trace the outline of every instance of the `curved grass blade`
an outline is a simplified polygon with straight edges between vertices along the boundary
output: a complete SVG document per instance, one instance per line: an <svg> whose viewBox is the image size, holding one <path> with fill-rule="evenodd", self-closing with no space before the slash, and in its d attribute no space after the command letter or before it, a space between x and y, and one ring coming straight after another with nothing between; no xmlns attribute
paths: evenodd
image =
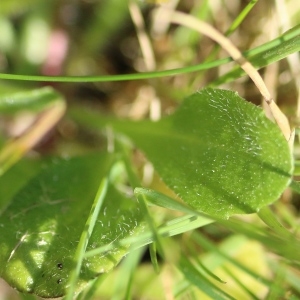
<svg viewBox="0 0 300 300"><path fill-rule="evenodd" d="M257 54L248 58L251 63L256 69L260 69L264 67L282 59L293 53L300 51L300 35L299 35L287 41L283 41L282 43L263 53ZM219 77L208 85L211 87L216 87L222 84L230 82L245 75L246 75L245 71L239 67L235 67L234 69L223 75Z"/></svg>
<svg viewBox="0 0 300 300"><path fill-rule="evenodd" d="M170 76L192 72L198 72L202 70L210 69L232 61L232 59L228 57L228 58L217 60L216 61L182 68L167 70L156 72L147 72L134 74L116 75L90 76L47 76L10 74L0 73L0 79L18 80L29 81L37 81L44 82L42 81L53 82L103 82L116 81L137 80L163 77ZM287 41L299 35L300 30L300 26L297 25L279 37L273 40L255 48L243 53L248 60L252 62L250 57L259 53L267 53L267 51L274 47L276 47L282 43L282 41ZM284 57L285 57L289 54L285 54ZM271 61L267 62L271 64ZM274 53L274 54L276 58L276 54Z"/></svg>
<svg viewBox="0 0 300 300"><path fill-rule="evenodd" d="M93 232L100 210L102 206L107 193L108 185L108 180L105 176L102 180L100 185L92 207L79 241L75 254L74 259L76 266L71 273L69 281L67 288L67 293L64 299L67 300L72 300L74 296L77 281L80 275L80 272L83 261L84 255L89 242L89 238L90 238Z"/></svg>

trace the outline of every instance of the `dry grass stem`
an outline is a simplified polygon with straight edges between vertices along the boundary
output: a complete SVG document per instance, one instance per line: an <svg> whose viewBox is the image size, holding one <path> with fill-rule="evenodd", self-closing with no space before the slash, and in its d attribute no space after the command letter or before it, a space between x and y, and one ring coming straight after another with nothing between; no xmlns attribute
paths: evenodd
<svg viewBox="0 0 300 300"><path fill-rule="evenodd" d="M1 150L0 155L0 165L10 165L14 163L22 157L26 153L36 145L45 135L48 132L57 124L64 114L66 109L66 104L62 101L56 102L39 116L35 123L24 133L18 138L7 143L7 145ZM0 173L5 170L0 169Z"/></svg>
<svg viewBox="0 0 300 300"><path fill-rule="evenodd" d="M142 14L136 2L132 0L132 1L129 2L129 9L131 17L136 29L139 42L144 60L146 67L147 71L151 71L155 70L156 66L156 64L153 50L151 44L150 40L145 30L145 25Z"/></svg>
<svg viewBox="0 0 300 300"><path fill-rule="evenodd" d="M286 117L281 111L273 100L262 78L258 72L251 63L244 58L242 54L232 42L217 30L207 23L193 17L189 15L179 12L173 12L171 19L172 22L177 24L191 28L209 37L218 43L224 50L228 52L231 57L235 60L248 75L253 81L268 104L275 120L283 133L286 139L286 140L290 140L291 134L291 130L288 121Z"/></svg>

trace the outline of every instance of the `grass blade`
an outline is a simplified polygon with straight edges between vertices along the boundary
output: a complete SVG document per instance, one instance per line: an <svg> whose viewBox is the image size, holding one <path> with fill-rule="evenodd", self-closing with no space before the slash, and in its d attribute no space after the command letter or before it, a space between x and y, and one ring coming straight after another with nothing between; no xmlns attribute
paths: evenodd
<svg viewBox="0 0 300 300"><path fill-rule="evenodd" d="M263 208L257 213L258 215L264 223L268 225L272 230L278 234L278 235L288 239L293 237L291 233L278 221L272 212L270 208L270 207L267 206Z"/></svg>
<svg viewBox="0 0 300 300"><path fill-rule="evenodd" d="M144 253L145 252L145 248L140 248L130 253L124 260L121 264L119 270L119 272L116 278L115 282L114 293L111 299L114 300L131 299L131 290L133 282L133 279L136 268ZM125 291L125 296L124 293L124 289Z"/></svg>
<svg viewBox="0 0 300 300"><path fill-rule="evenodd" d="M186 214L191 214L196 215L205 219L205 218L210 219L208 216L200 212L199 212L183 203L182 203L171 198L161 193L154 190L143 188L135 188L134 192L136 196L140 195L141 194L145 195L147 202L149 202L153 204L164 208L178 211L182 212Z"/></svg>
<svg viewBox="0 0 300 300"><path fill-rule="evenodd" d="M213 221L195 216L188 215L188 216L179 217L172 220L163 225L158 228L158 234L163 237L168 237L180 234L206 225L211 223ZM106 245L86 252L84 256L86 258L108 251L112 249L117 246L121 246L131 244L131 250L133 250L152 243L155 239L151 230L148 230L136 237L129 238L123 239L117 242L108 244Z"/></svg>
<svg viewBox="0 0 300 300"><path fill-rule="evenodd" d="M76 300L93 299L93 298L99 287L107 277L107 274L102 274L102 275L90 281L87 286L79 295L76 299Z"/></svg>
<svg viewBox="0 0 300 300"><path fill-rule="evenodd" d="M269 287L270 287L271 283L272 282L265 278L258 274L258 273L254 272L247 267L241 264L236 260L217 247L211 242L206 238L198 232L193 232L193 236L195 240L200 246L206 250L212 251L213 252L217 254L221 257L226 261L232 263L232 264L240 269L250 276Z"/></svg>
<svg viewBox="0 0 300 300"><path fill-rule="evenodd" d="M86 225L81 235L77 248L74 258L76 265L73 271L70 276L69 282L69 286L67 290L67 293L64 299L67 300L73 300L76 282L79 276L82 263L84 258L84 254L94 227L100 210L107 192L108 182L107 178L103 178L101 182L97 193L92 207L88 218L86 222Z"/></svg>
<svg viewBox="0 0 300 300"><path fill-rule="evenodd" d="M282 59L293 53L300 51L300 36L297 36L290 40L285 41L269 50L263 53L257 54L251 57L246 57L256 69L259 69ZM215 87L225 83L230 82L247 74L239 67L235 67L233 70L219 77L208 86Z"/></svg>
<svg viewBox="0 0 300 300"><path fill-rule="evenodd" d="M233 272L231 272L228 268L224 267L225 272L229 274L232 279L237 283L239 287L243 289L252 299L259 300L259 298L249 289L248 288L244 283L239 280L240 279L236 277L238 276L235 276Z"/></svg>
<svg viewBox="0 0 300 300"><path fill-rule="evenodd" d="M209 296L213 299L219 300L228 299L235 299L214 285L208 280L194 267L190 261L183 256L182 257L178 266L180 270L184 275L186 279L194 285L200 290Z"/></svg>
<svg viewBox="0 0 300 300"><path fill-rule="evenodd" d="M154 78L159 78L169 76L174 76L176 75L210 69L232 61L228 56L227 58L218 60L212 62L181 68L167 70L156 72L148 72L132 74L118 75L96 76L43 76L11 74L0 73L0 79L18 80L27 81L37 81L41 82L45 81L50 82L77 82L81 83L86 82L108 82L117 81L138 80ZM300 26L298 25L291 29L287 32L281 36L275 39L260 46L250 50L243 53L247 59L248 59L253 63L251 60L251 56L259 53L266 54L270 49L279 45L284 41L288 41L298 35L300 31ZM288 54L282 54L286 56ZM267 63L271 63L269 60Z"/></svg>
<svg viewBox="0 0 300 300"><path fill-rule="evenodd" d="M157 255L156 243L155 242L151 244L150 243L149 248L150 256L152 264L156 273L158 274L160 271L158 262Z"/></svg>

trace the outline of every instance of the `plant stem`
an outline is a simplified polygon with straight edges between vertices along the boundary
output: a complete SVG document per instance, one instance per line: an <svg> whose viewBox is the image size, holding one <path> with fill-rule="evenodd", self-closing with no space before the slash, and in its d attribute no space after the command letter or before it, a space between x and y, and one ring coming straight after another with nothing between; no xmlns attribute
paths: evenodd
<svg viewBox="0 0 300 300"><path fill-rule="evenodd" d="M91 236L99 213L104 200L106 195L108 184L108 180L105 176L101 182L88 218L86 222L85 227L81 235L76 251L74 258L76 265L72 272L70 276L69 285L67 289L67 293L64 300L72 300L74 296L76 283L78 279L84 256L89 240Z"/></svg>

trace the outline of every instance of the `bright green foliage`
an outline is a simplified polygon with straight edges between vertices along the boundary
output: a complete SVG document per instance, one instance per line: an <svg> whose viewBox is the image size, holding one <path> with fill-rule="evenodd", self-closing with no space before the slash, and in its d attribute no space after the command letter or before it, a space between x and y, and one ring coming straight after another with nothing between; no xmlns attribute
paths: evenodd
<svg viewBox="0 0 300 300"><path fill-rule="evenodd" d="M63 82L104 82L121 81L157 78L207 70L211 69L232 61L232 58L228 57L221 59L212 61L186 67L179 68L160 71L125 74L104 75L96 76L46 76L34 75L6 74L0 73L0 79L4 79L30 81ZM299 39L300 26L297 25L279 37L271 41L257 47L244 52L244 56L256 67L260 69L265 66L269 65L282 59L293 53L299 52L300 48ZM239 67L225 74L212 82L209 86L214 86L215 87L222 83L232 81L245 73ZM99 33L99 26L97 26L95 32ZM111 3L111 9L116 3ZM95 45L99 42L99 36L98 38ZM120 20L122 20L122 15L120 15ZM37 1L35 0L27 0L30 1Z"/></svg>
<svg viewBox="0 0 300 300"><path fill-rule="evenodd" d="M9 203L12 198L30 179L32 177L38 172L39 168L39 161L30 160L26 160L24 159L17 164L13 165L11 169L10 169L1 176L0 183L0 217L2 212Z"/></svg>
<svg viewBox="0 0 300 300"><path fill-rule="evenodd" d="M9 206L2 213L0 220L0 254L1 276L14 287L21 291L33 293L45 297L57 297L64 294L70 273L75 268L74 254L87 219L101 178L108 175L114 158L110 155L104 154L98 154L69 160L57 159L45 165L37 175L15 195ZM91 237L89 241L88 250L108 244L132 235L143 229L142 215L136 202L123 196L110 184L109 188ZM89 280L114 267L127 251L129 247L123 246L84 260L76 289L80 290Z"/></svg>
<svg viewBox="0 0 300 300"><path fill-rule="evenodd" d="M9 92L7 93L1 94L0 99L0 110L1 114L13 114L21 110L25 110L29 111L38 112L57 102L61 102L64 101L62 96L51 87L46 87L33 90L20 91L13 93Z"/></svg>
<svg viewBox="0 0 300 300"><path fill-rule="evenodd" d="M25 90L13 93L8 91L10 88L0 96L0 113L4 115L12 115L20 111L40 112L43 111L45 120L45 122L40 122L36 120L35 125L29 126L23 136L15 141L7 141L0 150L0 175L4 173L15 163L34 145L55 125L63 114L66 106L63 96L50 87L45 87L29 91Z"/></svg>
<svg viewBox="0 0 300 300"><path fill-rule="evenodd" d="M300 38L299 33L295 36L285 41L285 37L291 33L289 32L282 36L280 43L276 46L274 46L266 51L262 53L258 53L250 57L249 56L249 60L258 70L264 66L268 65L284 58L289 54L295 53L295 52L299 51L300 45ZM210 87L215 87L225 83L233 81L233 80L241 77L245 74L244 70L239 67L236 67L227 73L219 77L213 82L210 85ZM299 25L292 29L291 31L293 34L293 31L298 32L300 29Z"/></svg>
<svg viewBox="0 0 300 300"><path fill-rule="evenodd" d="M154 165L155 169L167 185L172 189L187 203L197 209L210 215L225 218L235 214L256 212L262 207L276 201L283 191L289 184L292 172L292 161L288 145L278 127L266 118L262 110L252 104L248 103L234 92L223 90L205 89L186 99L180 108L171 116L156 122L145 121L137 122L112 122L112 126L129 136Z"/></svg>
<svg viewBox="0 0 300 300"><path fill-rule="evenodd" d="M299 193L300 184L291 180L293 170L292 159L287 143L275 124L266 119L262 111L230 91L206 89L187 98L175 113L157 122L144 121L134 122L87 112L88 107L105 109L105 114L116 111L127 112L130 97L134 108L144 94L143 84L154 89L164 108L169 108L167 98L179 103L198 86L214 88L243 76L245 72L238 66L227 66L228 73L216 77L218 67L233 60L219 52L219 45L207 56L208 39L191 29L162 22L159 12L162 0L136 1L143 18L136 23L137 12L127 9L132 1L112 0L94 1L0 0L0 112L3 116L0 129L0 274L18 293L23 300L64 295L64 300L79 299L160 299L166 297L201 299L205 293L213 299L299 298L299 225L296 198L289 198L291 206L279 200L271 209L268 205L276 200L288 185ZM277 74L283 76L275 87L281 107L292 121L294 109L291 99L296 99L296 71L287 67L288 56L300 51L300 26L297 21L299 9L288 10L283 0L281 7L256 0L249 0L247 4L233 7L224 1L221 10L228 22L217 28L227 36L237 29L234 40L247 60L258 70L281 60ZM140 166L135 146L144 153L162 179L184 202L171 199L154 177L153 185L145 187L139 177ZM220 11L211 0L198 1L175 1L174 10L183 10L210 24ZM269 41L262 39L259 31L247 30L255 22L274 24L274 31L278 33L286 26L292 29ZM156 58L156 70L145 70L146 52L151 50ZM9 136L22 121L27 129L22 138L10 140ZM150 254L154 267L141 260L145 246L150 244ZM34 124L23 119L22 109L38 115ZM97 154L65 159L44 157L48 154L59 157L87 154L92 148ZM276 25L270 18L280 10L285 17L283 25L278 17ZM39 147L30 133L36 130L44 140ZM106 134L110 153L98 152L105 147L102 134ZM130 199L120 192L122 187L135 192ZM230 215L257 212L251 216L225 219ZM297 138L293 151L295 160L299 159ZM239 89L250 95L246 85L237 82ZM150 42L145 53L142 40L148 36ZM57 124L65 109L69 105L66 118ZM40 87L53 81L57 90L50 87ZM114 81L146 80L127 84ZM120 266L112 270L127 253L127 257ZM79 110L73 114L72 105L80 105ZM75 121L87 125L87 133ZM31 150L27 158L20 162L27 150ZM161 277L154 274L157 268L162 271ZM287 102L280 96L287 91ZM263 13L267 5L272 14ZM47 116L55 117L50 125ZM180 78L168 79L181 73ZM89 134L94 127L97 133ZM205 73L210 68L216 72ZM181 237L173 236L191 232ZM254 44L260 46L249 49Z"/></svg>

